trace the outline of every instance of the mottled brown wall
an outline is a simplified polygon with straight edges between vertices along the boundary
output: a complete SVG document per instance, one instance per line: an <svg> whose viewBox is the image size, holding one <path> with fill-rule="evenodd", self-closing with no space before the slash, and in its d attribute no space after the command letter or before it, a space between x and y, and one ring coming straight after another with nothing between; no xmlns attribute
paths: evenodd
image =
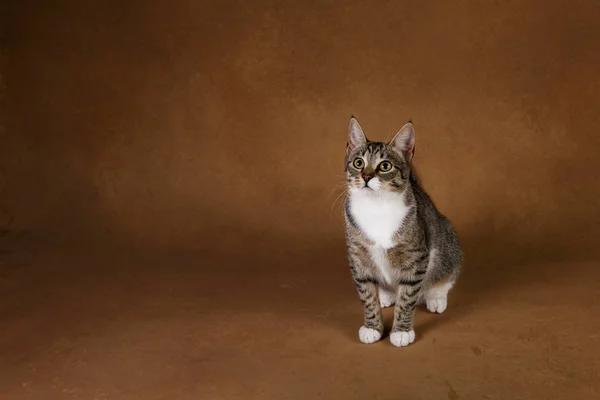
<svg viewBox="0 0 600 400"><path fill-rule="evenodd" d="M478 243L496 243L494 250L518 243L521 252L584 249L598 240L600 183L597 156L600 145L600 3L596 1L336 1L277 2L273 1L15 1L3 5L1 62L3 86L1 168L2 216L14 216L13 228L66 237L85 237L102 231L117 239L157 245L194 246L206 237L235 239L249 233L256 237L308 237L319 240L341 238L340 207L330 211L341 176L348 116L354 112L371 138L388 139L409 117L417 124L416 162L426 186L442 210L452 217L466 241L476 250Z"/></svg>

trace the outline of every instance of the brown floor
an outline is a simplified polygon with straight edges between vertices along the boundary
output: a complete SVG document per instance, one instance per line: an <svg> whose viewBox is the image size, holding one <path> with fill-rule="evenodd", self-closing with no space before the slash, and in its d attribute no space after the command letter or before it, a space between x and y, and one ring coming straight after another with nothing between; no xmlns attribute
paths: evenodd
<svg viewBox="0 0 600 400"><path fill-rule="evenodd" d="M365 2L183 1L22 1L1 2L0 36L0 399L148 399L600 399L600 201L600 72L599 1ZM443 212L454 221L466 250L465 270L443 315L417 311L415 344L398 350L386 340L363 346L356 337L363 314L347 269L339 199L346 130L352 112L373 139L389 138L410 117L417 126L416 162L425 186ZM392 310L385 310L388 329Z"/></svg>

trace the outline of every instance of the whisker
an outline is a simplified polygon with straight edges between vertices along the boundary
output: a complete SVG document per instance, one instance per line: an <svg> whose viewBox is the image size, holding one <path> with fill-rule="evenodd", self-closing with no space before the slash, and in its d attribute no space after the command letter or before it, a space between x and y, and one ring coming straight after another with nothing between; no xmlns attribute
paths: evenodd
<svg viewBox="0 0 600 400"><path fill-rule="evenodd" d="M340 183L335 186L328 195L328 197L329 197L334 194L335 191L346 188L347 184L347 183L343 182L345 183Z"/></svg>
<svg viewBox="0 0 600 400"><path fill-rule="evenodd" d="M341 183L343 184L338 184L332 188L332 189L330 193L332 193L336 190L341 189L339 188L344 188L348 185L345 183Z"/></svg>
<svg viewBox="0 0 600 400"><path fill-rule="evenodd" d="M332 212L338 200L343 197L345 201L345 196L348 192L348 189L346 188L343 192L338 195L334 201L330 209L329 218L331 219Z"/></svg>

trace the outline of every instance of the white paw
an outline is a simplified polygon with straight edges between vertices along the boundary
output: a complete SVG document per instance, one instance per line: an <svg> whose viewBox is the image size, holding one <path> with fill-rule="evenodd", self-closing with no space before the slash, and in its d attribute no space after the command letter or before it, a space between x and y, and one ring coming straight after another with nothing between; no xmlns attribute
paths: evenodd
<svg viewBox="0 0 600 400"><path fill-rule="evenodd" d="M445 297L433 297L435 298L430 298L426 300L426 305L428 310L433 313L442 313L446 310L447 306L447 298Z"/></svg>
<svg viewBox="0 0 600 400"><path fill-rule="evenodd" d="M391 333L390 340L393 345L397 347L403 347L408 345L414 342L415 338L415 334L414 330L406 332L407 331L400 331Z"/></svg>
<svg viewBox="0 0 600 400"><path fill-rule="evenodd" d="M396 293L385 290L380 289L379 292L379 296L380 304L382 308L389 307L395 304L396 297Z"/></svg>
<svg viewBox="0 0 600 400"><path fill-rule="evenodd" d="M359 329L359 337L361 342L368 344L373 343L377 341L381 338L381 333L374 329L363 326Z"/></svg>

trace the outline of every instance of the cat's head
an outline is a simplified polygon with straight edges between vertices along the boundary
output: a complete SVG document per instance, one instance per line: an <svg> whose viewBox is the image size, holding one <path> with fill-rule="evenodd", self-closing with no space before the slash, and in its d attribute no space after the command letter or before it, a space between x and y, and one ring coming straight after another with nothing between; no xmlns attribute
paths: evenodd
<svg viewBox="0 0 600 400"><path fill-rule="evenodd" d="M346 168L346 179L350 192L358 191L368 193L403 192L409 184L411 165L410 165L415 149L415 132L412 122L405 124L389 143L375 142L369 141L356 119L352 117L350 122L347 145Z"/></svg>

